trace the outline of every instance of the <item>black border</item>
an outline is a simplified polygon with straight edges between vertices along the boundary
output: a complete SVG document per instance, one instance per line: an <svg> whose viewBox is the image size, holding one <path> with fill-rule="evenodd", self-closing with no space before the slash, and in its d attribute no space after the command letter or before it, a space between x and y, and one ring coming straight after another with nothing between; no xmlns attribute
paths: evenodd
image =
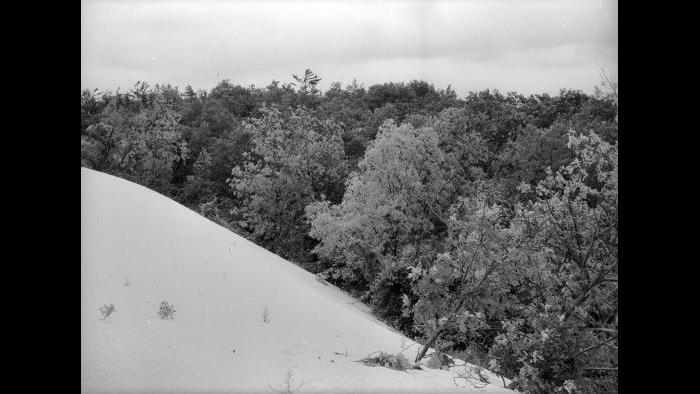
<svg viewBox="0 0 700 394"><path fill-rule="evenodd" d="M52 389L78 386L80 269L80 251L78 241L80 234L77 128L77 86L80 75L80 3L75 2L31 4L23 11L7 11L6 18L14 21L6 35L12 52L4 60L16 68L6 72L5 98L15 102L6 106L5 117L13 123L4 130L6 161L3 193L8 199L4 209L14 216L6 228L13 253L7 253L5 279L14 287L6 290L7 312L13 331L7 338L16 356L10 359L13 371L10 380L30 387L45 386ZM693 289L682 284L684 268L693 262L675 252L684 242L676 233L682 226L659 221L669 218L693 223L688 214L694 209L693 176L673 177L687 165L681 159L695 156L677 148L691 145L692 125L680 125L679 118L692 117L693 100L681 97L687 81L679 61L690 61L691 45L673 51L666 49L672 40L661 42L653 38L667 28L659 15L642 16L630 5L618 12L619 42L619 68L621 76L620 207L620 390L631 393L636 385L653 389L687 387L683 376L673 376L681 360L653 352L670 348L683 349L693 338L691 294L680 294L684 289ZM675 14L668 24L683 24ZM679 331L686 324L690 330Z"/></svg>

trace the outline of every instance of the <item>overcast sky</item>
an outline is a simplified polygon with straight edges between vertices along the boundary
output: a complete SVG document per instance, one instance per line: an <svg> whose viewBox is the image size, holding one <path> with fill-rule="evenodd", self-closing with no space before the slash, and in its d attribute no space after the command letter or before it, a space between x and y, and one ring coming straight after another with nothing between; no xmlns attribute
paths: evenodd
<svg viewBox="0 0 700 394"><path fill-rule="evenodd" d="M600 81L600 70L604 69L611 79L617 80L617 1L593 0L379 1L298 1L294 0L258 1L83 0L81 14L81 88L130 89L137 80L208 90L224 78L241 85L267 86L273 79L290 83L292 73L299 74L309 67L323 78L320 89L325 90L332 80L347 84L354 78L368 86L375 83L426 80L442 90L451 84L461 98L469 92L488 88L530 94L547 92L555 95L561 88L579 89L590 93Z"/></svg>

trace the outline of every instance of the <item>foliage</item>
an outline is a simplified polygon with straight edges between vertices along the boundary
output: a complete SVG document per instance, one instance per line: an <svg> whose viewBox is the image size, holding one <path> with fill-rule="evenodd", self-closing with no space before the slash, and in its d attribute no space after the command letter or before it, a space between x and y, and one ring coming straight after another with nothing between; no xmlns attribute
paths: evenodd
<svg viewBox="0 0 700 394"><path fill-rule="evenodd" d="M321 93L317 88L318 83L323 79L309 69L307 68L303 76L299 77L296 75L292 75L295 81L296 82L291 84L298 87L299 91L305 94L309 94L313 95Z"/></svg>
<svg viewBox="0 0 700 394"><path fill-rule="evenodd" d="M254 114L258 106L255 102L254 93L254 89L247 89L239 85L234 85L228 80L224 80L214 87L210 93L208 102L214 104L219 104L227 110L224 113L235 118L242 118L250 116Z"/></svg>
<svg viewBox="0 0 700 394"><path fill-rule="evenodd" d="M576 159L557 172L548 171L548 176L534 188L523 185L522 192L535 192L536 201L521 206L512 226L515 236L523 243L515 258L514 273L519 278L518 317L503 322L504 330L498 336L490 354L500 361L503 372L517 375L515 381L522 389L533 392L549 392L561 387L567 379L575 382L579 388L601 383L606 386L616 386L617 340L617 145L610 145L595 134L588 136L575 136L572 132L569 136L569 146L576 151ZM590 371L605 371L604 376Z"/></svg>
<svg viewBox="0 0 700 394"><path fill-rule="evenodd" d="M492 159L493 155L489 149L487 141L477 130L477 125L474 124L473 119L465 108L449 108L442 111L435 119L433 126L439 137L439 147L444 152L448 162L446 166L458 175L458 184L462 187L458 194L465 195L471 192L471 182L483 179L487 170L487 165Z"/></svg>
<svg viewBox="0 0 700 394"><path fill-rule="evenodd" d="M220 225L233 231L236 229L227 219L217 204L218 200L215 196L212 200L200 204L199 209L199 213L203 216L212 221Z"/></svg>
<svg viewBox="0 0 700 394"><path fill-rule="evenodd" d="M445 253L440 254L429 269L413 268L414 293L420 298L412 307L416 328L427 335L426 350L442 335L454 340L476 341L482 331L495 333L489 352L494 370L514 379L514 385L528 392L553 392L572 382L578 387L616 388L617 349L615 345L617 332L617 146L608 144L596 135L579 136L569 133L569 146L577 155L570 164L555 172L547 169L547 176L535 188L522 184L521 192L532 194L534 200L518 205L516 216L507 228L502 225L498 206L489 206L487 198L480 194L471 199L463 199L451 209L449 247ZM600 371L612 372L601 376Z"/></svg>
<svg viewBox="0 0 700 394"><path fill-rule="evenodd" d="M346 169L339 126L331 121L317 119L303 109L298 109L287 115L273 107L260 109L264 116L244 124L253 141L252 151L244 155L245 161L243 165L232 170L229 183L236 196L241 202L240 213L243 227L249 231L255 240L287 258L307 263L308 257L302 248L307 242L308 226L303 217L305 206L316 199L328 198L338 201L343 192L343 181Z"/></svg>
<svg viewBox="0 0 700 394"><path fill-rule="evenodd" d="M391 103L397 110L398 122L402 122L407 115L412 114L423 114L436 113L448 107L455 105L457 101L455 92L449 87L444 90L437 90L433 85L423 81L413 80L407 84L405 83L387 83L374 85L370 86L367 91L365 100L369 109L374 110Z"/></svg>
<svg viewBox="0 0 700 394"><path fill-rule="evenodd" d="M82 163L97 170L110 172L163 192L168 188L173 166L176 161L185 159L188 154L188 147L181 138L179 127L179 114L166 106L161 96L155 96L152 107L144 109L135 114L124 113L118 110L117 100L113 99L102 112L99 123L88 126L82 138Z"/></svg>
<svg viewBox="0 0 700 394"><path fill-rule="evenodd" d="M309 69L286 82L274 81L262 88L237 85L225 80L209 91L138 82L128 92L81 91L81 165L131 180L161 192L219 224L295 262L368 302L376 315L414 339L422 338L421 359L430 347L485 365L514 381L512 386L527 392L616 392L617 372L617 162L618 116L617 84L607 79L591 96L580 91L563 89L557 94L524 95L487 90L470 93L460 100L450 86L443 91L424 81L370 85L332 83L324 93L320 89L321 77Z"/></svg>
<svg viewBox="0 0 700 394"><path fill-rule="evenodd" d="M385 300L396 304L404 291L407 271L403 267L406 259L424 259L435 252L440 234L446 230L443 218L454 190L449 174L444 169L445 158L439 147L438 135L430 128L416 129L407 124L397 126L391 122L386 122L350 179L342 203L332 206L329 201L321 201L310 205L305 209L311 225L310 235L320 241L314 251L321 258L326 276L350 290L374 299L373 304L382 306L389 314L379 314L395 323L403 319L400 310L391 306Z"/></svg>
<svg viewBox="0 0 700 394"><path fill-rule="evenodd" d="M488 190L481 189L473 198L461 198L450 209L450 217L448 223L449 233L445 252L437 255L430 265L425 267L413 267L411 276L418 299L412 306L409 302L404 306L412 311L417 329L426 335L427 341L416 360L420 360L430 346L441 337L458 341L462 338L478 337L483 329L488 327L486 316L501 306L499 299L499 289L507 282L508 259L512 252L509 245L512 237L508 229L503 227L501 223L502 212L499 207L488 203Z"/></svg>
<svg viewBox="0 0 700 394"><path fill-rule="evenodd" d="M505 96L496 90L492 92L488 89L476 93L472 92L465 99L465 107L471 130L478 132L486 140L490 150L493 154L497 154L508 141L515 139L519 130L527 124L528 119L526 113L521 110L525 98L512 92Z"/></svg>
<svg viewBox="0 0 700 394"><path fill-rule="evenodd" d="M497 173L503 187L501 203L513 212L516 203L531 199L531 194L521 193L518 188L523 183L535 186L547 176L547 169L549 168L555 171L570 163L574 158L574 153L568 146L568 140L567 133L569 129L564 123L558 121L553 125L545 129L529 125L523 128L515 140L508 142L498 156L498 164Z"/></svg>

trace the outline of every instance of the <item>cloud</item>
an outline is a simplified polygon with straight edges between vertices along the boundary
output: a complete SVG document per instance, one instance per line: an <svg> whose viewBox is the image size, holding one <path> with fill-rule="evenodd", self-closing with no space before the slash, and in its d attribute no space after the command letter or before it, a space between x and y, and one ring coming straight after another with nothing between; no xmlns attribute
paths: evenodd
<svg viewBox="0 0 700 394"><path fill-rule="evenodd" d="M578 87L589 81L565 72L551 74L553 70L570 70L587 64L586 73L597 76L597 64L617 69L617 2L591 1L512 1L255 1L148 1L83 1L81 52L84 87L98 87L139 74L152 81L180 84L187 80L209 89L217 73L242 84L255 83L260 85L274 78L288 80L292 74L309 67L323 75L318 68L327 68L326 83L331 76L348 74L344 70L352 65L359 81L375 80L379 76L439 75L444 74L459 76L460 72L492 69L491 78L507 73L516 73L531 83L517 83L537 92L542 74L559 75L564 79L557 81L561 87ZM264 81L243 79L264 72L271 73ZM461 93L462 78L452 81L453 86ZM412 73L400 69L410 59ZM486 83L501 85L501 81L485 79ZM388 72L373 65L396 68ZM444 68L437 70L425 69L439 66Z"/></svg>

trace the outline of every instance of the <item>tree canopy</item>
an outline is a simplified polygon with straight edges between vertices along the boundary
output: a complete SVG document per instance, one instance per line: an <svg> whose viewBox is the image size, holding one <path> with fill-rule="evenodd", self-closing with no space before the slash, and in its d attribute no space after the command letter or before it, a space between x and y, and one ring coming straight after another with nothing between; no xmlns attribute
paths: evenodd
<svg viewBox="0 0 700 394"><path fill-rule="evenodd" d="M613 392L617 390L618 130L617 84L608 80L591 95L563 88L558 95L524 95L484 90L459 98L451 87L439 90L426 81L392 82L372 85L331 83L327 91L320 91L321 77L309 69L287 82L273 81L263 88L223 81L208 91L138 82L127 93L92 90L81 91L81 165L128 179L163 193L233 231L290 260L367 302L375 315L422 343L421 359L429 347L484 366L514 381L512 388L531 393L567 392Z"/></svg>

